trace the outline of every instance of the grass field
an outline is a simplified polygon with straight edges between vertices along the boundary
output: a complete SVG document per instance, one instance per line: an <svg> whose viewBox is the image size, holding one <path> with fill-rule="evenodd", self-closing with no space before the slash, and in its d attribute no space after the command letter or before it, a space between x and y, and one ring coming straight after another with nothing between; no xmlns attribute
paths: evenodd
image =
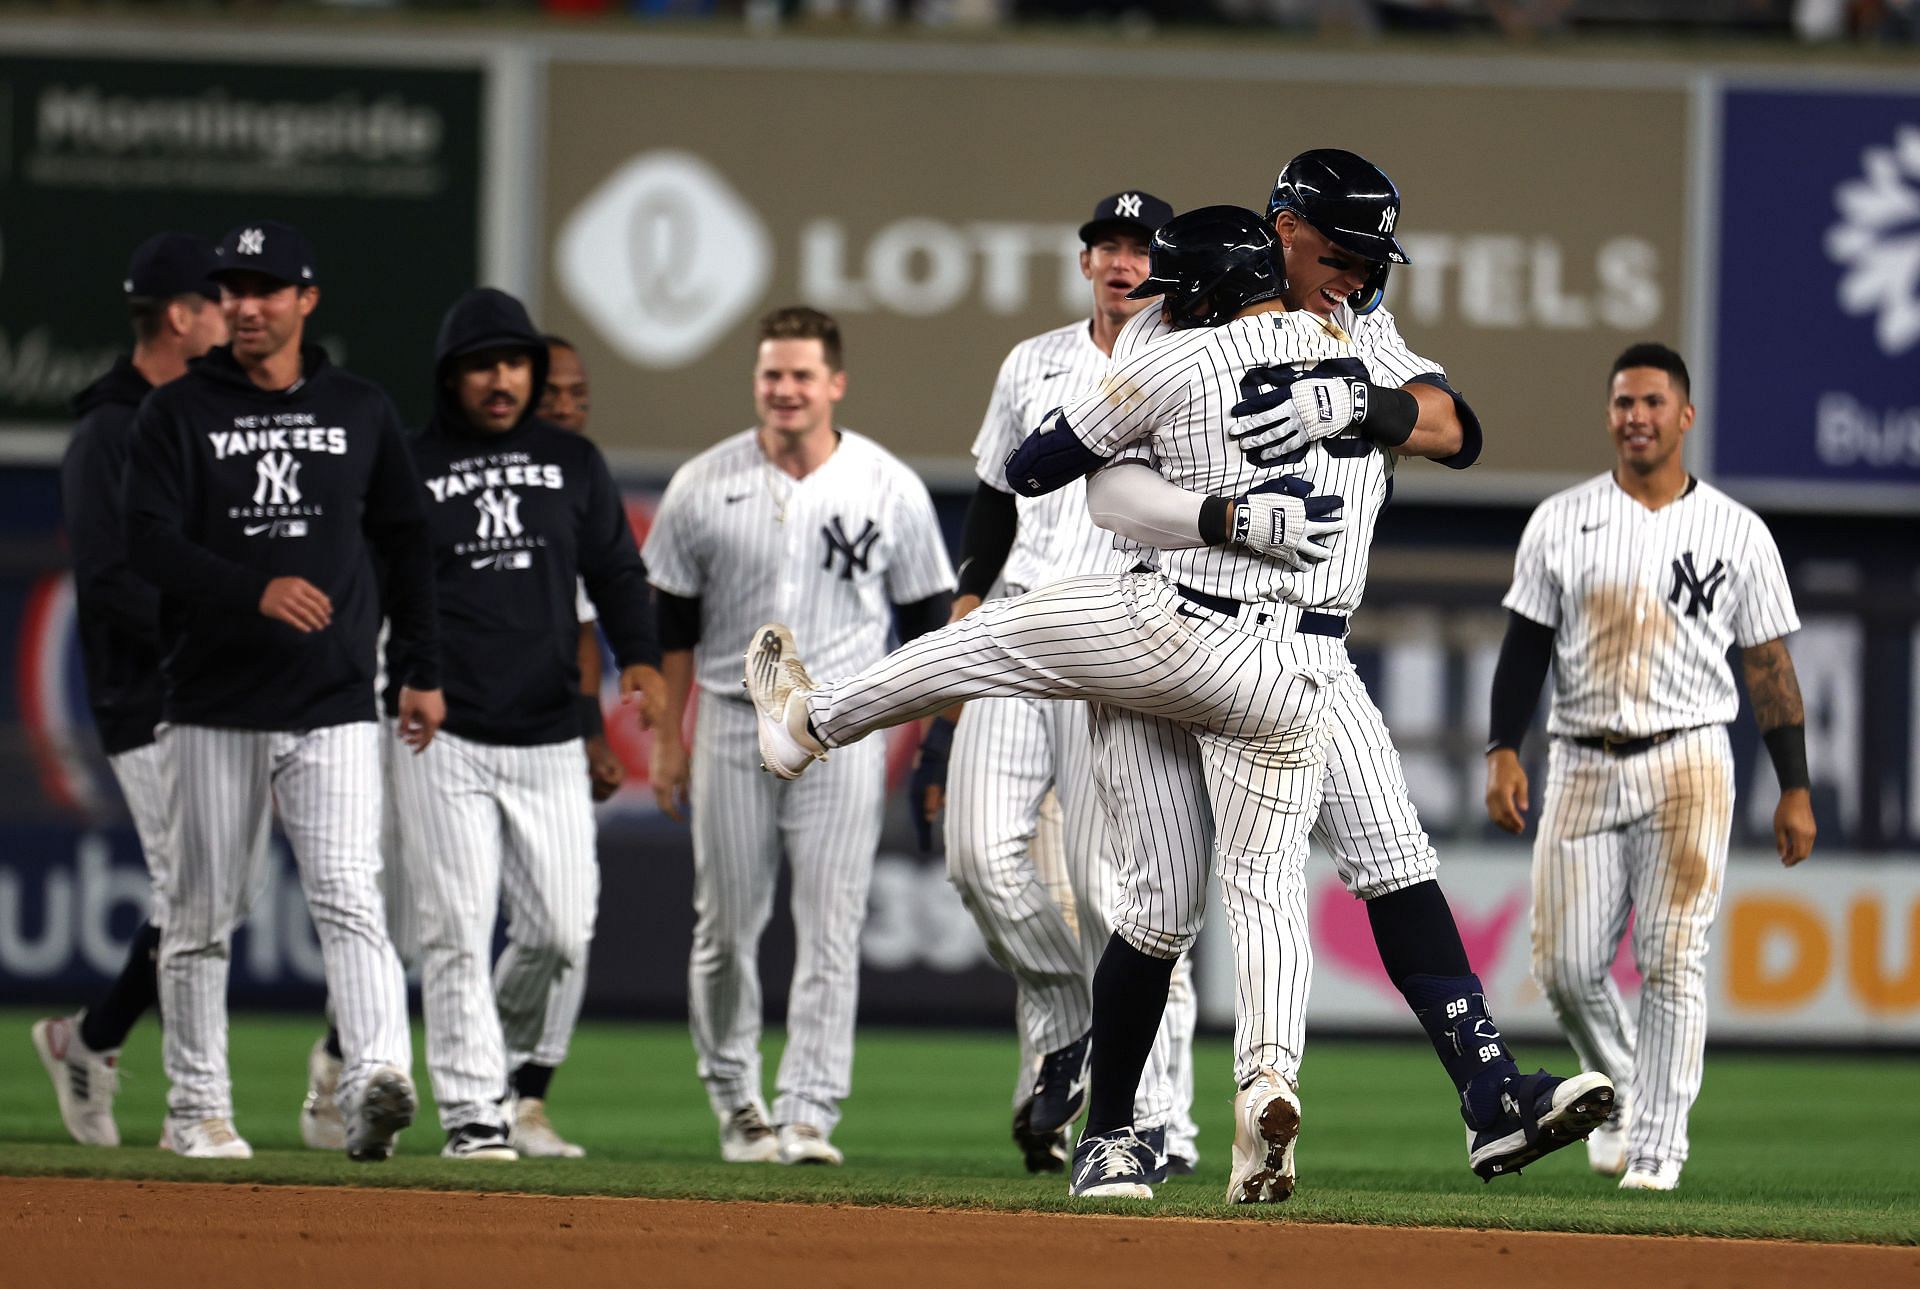
<svg viewBox="0 0 1920 1289"><path fill-rule="evenodd" d="M722 1165L686 1031L678 1026L586 1025L554 1087L552 1114L562 1131L590 1147L590 1159L494 1165L442 1160L430 1106L389 1164L362 1166L300 1149L296 1120L313 1022L277 1016L237 1017L232 1034L238 1125L258 1154L247 1163L188 1162L153 1149L165 1100L156 1028L142 1025L126 1048L117 1117L128 1146L112 1152L71 1145L27 1035L32 1013L0 1011L0 1174L407 1186L411 1187L1061 1211L1119 1211L1194 1216L1920 1244L1920 1109L1913 1058L1709 1053L1706 1088L1693 1118L1693 1158L1675 1194L1624 1193L1586 1169L1583 1150L1569 1148L1518 1177L1482 1185L1466 1168L1463 1136L1450 1091L1425 1045L1313 1043L1304 1073L1300 1189L1287 1205L1230 1209L1222 1202L1229 1148L1229 1053L1223 1040L1203 1041L1196 1052L1201 1171L1160 1187L1153 1202L1070 1201L1062 1178L1028 1178L1006 1136L1013 1050L1010 1036L863 1030L852 1097L835 1139L849 1159L841 1170ZM1567 1069L1569 1055L1530 1044L1525 1054ZM776 1035L767 1043L769 1072L778 1058Z"/></svg>

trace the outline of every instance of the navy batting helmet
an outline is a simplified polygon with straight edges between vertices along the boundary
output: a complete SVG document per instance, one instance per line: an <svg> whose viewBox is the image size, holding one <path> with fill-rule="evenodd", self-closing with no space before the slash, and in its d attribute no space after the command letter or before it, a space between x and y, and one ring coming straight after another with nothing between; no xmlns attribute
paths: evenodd
<svg viewBox="0 0 1920 1289"><path fill-rule="evenodd" d="M1278 242L1269 224L1252 211L1231 204L1200 207L1173 217L1159 227L1149 245L1150 275L1128 294L1130 299L1166 295L1171 306L1167 316L1176 328L1213 327L1229 321L1246 305L1278 296L1286 285L1276 254Z"/></svg>
<svg viewBox="0 0 1920 1289"><path fill-rule="evenodd" d="M1383 171L1360 155L1340 149L1313 149L1295 156L1279 174L1268 205L1268 220L1287 209L1342 249L1374 263L1366 283L1347 301L1357 314L1369 313L1381 303L1390 266L1410 262L1395 233L1401 202L1397 188Z"/></svg>

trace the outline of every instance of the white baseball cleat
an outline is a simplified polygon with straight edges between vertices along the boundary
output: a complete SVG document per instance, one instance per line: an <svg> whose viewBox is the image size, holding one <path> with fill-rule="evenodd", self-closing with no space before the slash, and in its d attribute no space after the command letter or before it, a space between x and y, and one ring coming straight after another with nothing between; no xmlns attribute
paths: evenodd
<svg viewBox="0 0 1920 1289"><path fill-rule="evenodd" d="M370 1075L348 1128L346 1149L349 1157L362 1162L385 1160L393 1154L396 1135L411 1123L416 1110L416 1096L410 1080L405 1073L391 1066L381 1066Z"/></svg>
<svg viewBox="0 0 1920 1289"><path fill-rule="evenodd" d="M186 1158L243 1160L252 1158L253 1153L249 1144L237 1134L229 1118L209 1118L195 1122L169 1118L163 1130L162 1147Z"/></svg>
<svg viewBox="0 0 1920 1289"><path fill-rule="evenodd" d="M805 698L815 687L797 656L792 632L781 624L769 623L756 630L745 656L745 685L756 708L759 746L764 767L783 780L795 780L814 760L826 760L827 750L808 727Z"/></svg>
<svg viewBox="0 0 1920 1289"><path fill-rule="evenodd" d="M1592 1171L1603 1176L1620 1177L1627 1169L1627 1131L1624 1112L1617 1110L1587 1137L1586 1142L1589 1163Z"/></svg>
<svg viewBox="0 0 1920 1289"><path fill-rule="evenodd" d="M344 1151L347 1147L347 1128L336 1097L343 1062L326 1050L326 1040L323 1036L316 1040L310 1052L308 1065L309 1083L300 1114L300 1134L304 1144L313 1150Z"/></svg>
<svg viewBox="0 0 1920 1289"><path fill-rule="evenodd" d="M32 1043L53 1086L64 1125L75 1141L88 1146L117 1147L121 1141L112 1113L114 1095L117 1090L117 1051L93 1052L80 1037L81 1012L73 1016L42 1019L31 1026Z"/></svg>
<svg viewBox="0 0 1920 1289"><path fill-rule="evenodd" d="M791 1165L840 1165L844 1162L842 1153L829 1142L825 1133L816 1126L808 1124L786 1124L779 1129L778 1159L781 1163Z"/></svg>
<svg viewBox="0 0 1920 1289"><path fill-rule="evenodd" d="M1295 1145L1300 1128L1302 1106L1286 1080L1271 1068L1261 1068L1250 1085L1237 1094L1234 1104L1235 1135L1227 1200L1230 1204L1282 1202L1289 1198L1295 1186Z"/></svg>
<svg viewBox="0 0 1920 1289"><path fill-rule="evenodd" d="M1625 1190L1670 1191L1677 1189L1681 1168L1680 1162L1671 1161L1637 1160L1626 1171L1619 1183L1619 1188Z"/></svg>
<svg viewBox="0 0 1920 1289"><path fill-rule="evenodd" d="M780 1144L774 1129L767 1123L764 1112L758 1104L750 1103L736 1109L721 1126L721 1144L723 1160L729 1163L754 1163L777 1162L780 1157Z"/></svg>
<svg viewBox="0 0 1920 1289"><path fill-rule="evenodd" d="M583 1158L587 1153L583 1147L561 1137L551 1123L544 1109L544 1099L529 1097L518 1099L512 1114L511 1143L521 1156L532 1158Z"/></svg>

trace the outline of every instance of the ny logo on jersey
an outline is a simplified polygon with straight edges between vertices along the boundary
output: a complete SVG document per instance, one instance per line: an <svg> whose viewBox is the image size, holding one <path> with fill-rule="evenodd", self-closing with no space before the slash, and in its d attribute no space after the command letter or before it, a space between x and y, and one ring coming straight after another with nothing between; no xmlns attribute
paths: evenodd
<svg viewBox="0 0 1920 1289"><path fill-rule="evenodd" d="M262 254L264 249L264 231L258 227L242 230L237 240L237 250L239 254L254 256Z"/></svg>
<svg viewBox="0 0 1920 1289"><path fill-rule="evenodd" d="M295 481L302 464L291 452L265 452L256 462L258 478L252 501L257 505L290 505L299 503L302 495Z"/></svg>
<svg viewBox="0 0 1920 1289"><path fill-rule="evenodd" d="M841 518L836 515L828 526L823 526L821 532L826 544L826 553L822 568L832 570L837 556L843 560L839 575L842 580L852 580L856 568L863 573L867 571L870 554L880 535L875 522L869 518L859 534L851 537L846 533Z"/></svg>
<svg viewBox="0 0 1920 1289"><path fill-rule="evenodd" d="M479 514L477 536L482 539L516 537L522 535L523 527L517 516L520 497L509 488L489 488L474 500Z"/></svg>
<svg viewBox="0 0 1920 1289"><path fill-rule="evenodd" d="M1717 559L1712 568L1703 576L1696 570L1693 553L1689 551L1673 561L1674 583L1668 598L1669 604L1678 604L1684 591L1689 596L1684 613L1687 617L1696 617L1703 606L1708 614L1713 613L1715 596L1728 577L1723 561Z"/></svg>
<svg viewBox="0 0 1920 1289"><path fill-rule="evenodd" d="M1138 218L1141 214L1143 202L1139 194L1130 193L1121 196L1116 201L1116 215L1125 218Z"/></svg>

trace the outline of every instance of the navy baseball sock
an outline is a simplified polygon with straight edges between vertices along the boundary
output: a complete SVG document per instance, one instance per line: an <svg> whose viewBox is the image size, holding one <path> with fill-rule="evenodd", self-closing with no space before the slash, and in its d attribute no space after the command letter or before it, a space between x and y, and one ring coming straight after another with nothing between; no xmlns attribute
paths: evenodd
<svg viewBox="0 0 1920 1289"><path fill-rule="evenodd" d="M330 1024L324 1042L324 1050L336 1060L344 1060L338 1028Z"/></svg>
<svg viewBox="0 0 1920 1289"><path fill-rule="evenodd" d="M1113 934L1094 974L1089 1108L1083 1136L1111 1133L1132 1124L1137 1091L1165 1005L1175 961L1144 954Z"/></svg>
<svg viewBox="0 0 1920 1289"><path fill-rule="evenodd" d="M524 1099L544 1099L555 1071L554 1067L529 1062L520 1066L513 1072L511 1082L515 1095Z"/></svg>
<svg viewBox="0 0 1920 1289"><path fill-rule="evenodd" d="M1464 1113L1470 1124L1484 1125L1499 1115L1499 1092L1504 1081L1520 1072L1487 1008L1483 987L1471 968L1448 904L1437 882L1429 880L1366 902L1381 961L1425 1030L1462 1099Z"/></svg>
<svg viewBox="0 0 1920 1289"><path fill-rule="evenodd" d="M108 1052L120 1047L133 1026L144 1012L157 1004L157 956L161 933L158 927L147 921L137 931L130 946L123 968L99 1006L87 1008L79 1027L81 1041L93 1052Z"/></svg>

